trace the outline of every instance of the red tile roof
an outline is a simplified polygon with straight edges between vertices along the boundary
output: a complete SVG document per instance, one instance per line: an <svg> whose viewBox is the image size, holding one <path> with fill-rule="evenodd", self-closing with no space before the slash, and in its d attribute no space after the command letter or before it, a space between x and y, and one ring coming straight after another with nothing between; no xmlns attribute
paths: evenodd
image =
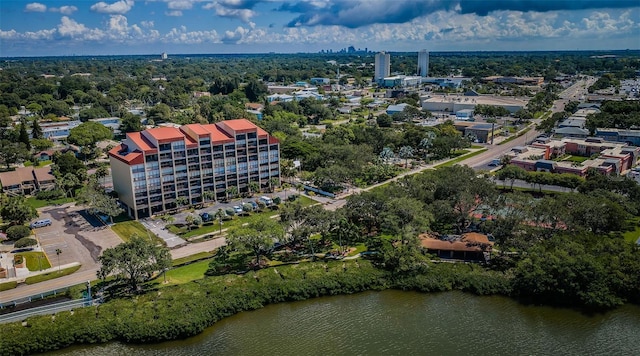
<svg viewBox="0 0 640 356"><path fill-rule="evenodd" d="M173 127L156 127L158 128L147 129L146 132L152 137L158 141L175 141L184 138L184 134L177 128Z"/></svg>
<svg viewBox="0 0 640 356"><path fill-rule="evenodd" d="M232 130L237 132L250 130L254 130L258 127L247 119L237 119L233 120L226 120L219 123L225 125Z"/></svg>
<svg viewBox="0 0 640 356"><path fill-rule="evenodd" d="M134 132L130 133L127 133L127 138L131 140L138 148L146 153L150 153L158 151L157 150L157 148L153 146L151 142L150 142L139 132Z"/></svg>
<svg viewBox="0 0 640 356"><path fill-rule="evenodd" d="M190 124L182 126L183 128L187 128L194 132L196 135L201 136L210 135L210 133L203 125L199 124Z"/></svg>
<svg viewBox="0 0 640 356"><path fill-rule="evenodd" d="M211 133L211 138L212 142L230 142L234 141L234 138L229 135L218 127L217 125L213 124L209 124L207 125L203 125L203 126L207 131Z"/></svg>
<svg viewBox="0 0 640 356"><path fill-rule="evenodd" d="M130 165L136 164L140 164L144 163L144 157L143 153L137 151L129 152L127 149L126 145L122 144L111 149L108 153L110 156Z"/></svg>

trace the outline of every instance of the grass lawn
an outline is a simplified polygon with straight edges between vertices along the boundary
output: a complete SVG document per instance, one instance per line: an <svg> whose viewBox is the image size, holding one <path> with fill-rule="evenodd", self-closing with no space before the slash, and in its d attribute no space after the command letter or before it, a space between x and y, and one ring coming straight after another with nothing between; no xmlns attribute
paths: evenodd
<svg viewBox="0 0 640 356"><path fill-rule="evenodd" d="M626 241L634 243L640 238L640 218L635 217L637 218L632 219L626 222L630 225L636 228L634 230L623 233L623 236L625 240Z"/></svg>
<svg viewBox="0 0 640 356"><path fill-rule="evenodd" d="M208 268L210 261L206 260L175 268L170 270L166 272L167 285L181 284L204 278L204 274ZM150 283L159 284L163 285L164 279L163 274L161 274L155 279Z"/></svg>
<svg viewBox="0 0 640 356"><path fill-rule="evenodd" d="M193 255L181 258L176 259L172 261L172 265L175 266L183 265L193 261L196 261L209 258L213 256L214 254L213 252L209 252L205 251Z"/></svg>
<svg viewBox="0 0 640 356"><path fill-rule="evenodd" d="M354 256L362 252L367 251L367 248L364 243L362 243L354 246L350 246L350 248L354 248L356 249L351 251L346 255L349 257Z"/></svg>
<svg viewBox="0 0 640 356"><path fill-rule="evenodd" d="M144 237L150 236L159 244L164 244L164 241L154 234L145 228L142 224L137 221L131 220L117 223L111 226L112 229L123 241L128 242L135 233L137 236Z"/></svg>
<svg viewBox="0 0 640 356"><path fill-rule="evenodd" d="M11 281L13 282L0 283L0 292L13 289L17 287L17 282L15 281Z"/></svg>
<svg viewBox="0 0 640 356"><path fill-rule="evenodd" d="M562 161L569 161L578 163L582 163L585 161L590 159L590 157L573 156L563 157Z"/></svg>
<svg viewBox="0 0 640 356"><path fill-rule="evenodd" d="M435 166L434 168L440 168L445 167L452 166L460 162L472 157L480 154L486 151L488 149L483 149L460 156L454 159L444 163Z"/></svg>
<svg viewBox="0 0 640 356"><path fill-rule="evenodd" d="M48 260L43 252L31 251L33 252L28 252L20 253L26 260L26 265L29 271L38 271L50 268L51 266Z"/></svg>
<svg viewBox="0 0 640 356"><path fill-rule="evenodd" d="M52 272L34 276L26 278L25 283L29 285L61 277L72 274L81 268L81 265L76 266Z"/></svg>
<svg viewBox="0 0 640 356"><path fill-rule="evenodd" d="M26 199L27 204L31 206L36 209L57 204L63 204L75 201L75 199L73 198L63 198L52 200L40 200L33 196Z"/></svg>

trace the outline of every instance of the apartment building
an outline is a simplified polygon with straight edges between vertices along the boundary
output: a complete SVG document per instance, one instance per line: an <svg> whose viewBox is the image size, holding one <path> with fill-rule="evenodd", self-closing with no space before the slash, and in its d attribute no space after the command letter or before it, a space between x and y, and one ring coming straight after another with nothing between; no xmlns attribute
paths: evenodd
<svg viewBox="0 0 640 356"><path fill-rule="evenodd" d="M56 177L51 173L51 167L35 168L31 166L29 167L20 167L12 171L0 173L0 184L3 193L13 196L22 195L30 195L38 192L39 191L51 190L55 188Z"/></svg>
<svg viewBox="0 0 640 356"><path fill-rule="evenodd" d="M204 195L209 195L217 200L225 198L227 189L235 185L240 193L247 191L249 182L256 182L262 187L267 187L271 178L280 179L279 152L279 141L246 119L224 121L213 124L191 124L178 127L160 127L127 134L121 144L109 151L114 190L119 194L119 200L130 216L137 219L169 211L177 208L177 198L184 197L189 204L203 203Z"/></svg>

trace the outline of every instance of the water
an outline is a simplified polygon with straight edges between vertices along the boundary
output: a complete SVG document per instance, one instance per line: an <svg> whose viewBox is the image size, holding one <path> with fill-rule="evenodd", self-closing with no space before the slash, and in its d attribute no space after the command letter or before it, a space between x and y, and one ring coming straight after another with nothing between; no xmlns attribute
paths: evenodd
<svg viewBox="0 0 640 356"><path fill-rule="evenodd" d="M629 305L604 314L586 315L571 310L522 305L505 297L480 297L458 292L434 294L394 291L385 291L314 299L301 302L272 305L256 311L241 313L221 321L198 336L184 340L145 345L128 345L120 343L75 347L53 353L57 355L177 355L435 355L633 355L640 355L640 307Z"/></svg>

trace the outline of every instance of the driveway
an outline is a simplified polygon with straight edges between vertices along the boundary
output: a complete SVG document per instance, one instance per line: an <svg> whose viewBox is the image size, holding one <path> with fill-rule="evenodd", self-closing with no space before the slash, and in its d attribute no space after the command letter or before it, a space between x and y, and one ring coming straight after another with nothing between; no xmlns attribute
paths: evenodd
<svg viewBox="0 0 640 356"><path fill-rule="evenodd" d="M169 249L173 249L180 246L185 245L187 242L183 239L165 229L166 223L160 219L156 220L148 219L144 219L139 221L146 228L165 241L166 244Z"/></svg>

